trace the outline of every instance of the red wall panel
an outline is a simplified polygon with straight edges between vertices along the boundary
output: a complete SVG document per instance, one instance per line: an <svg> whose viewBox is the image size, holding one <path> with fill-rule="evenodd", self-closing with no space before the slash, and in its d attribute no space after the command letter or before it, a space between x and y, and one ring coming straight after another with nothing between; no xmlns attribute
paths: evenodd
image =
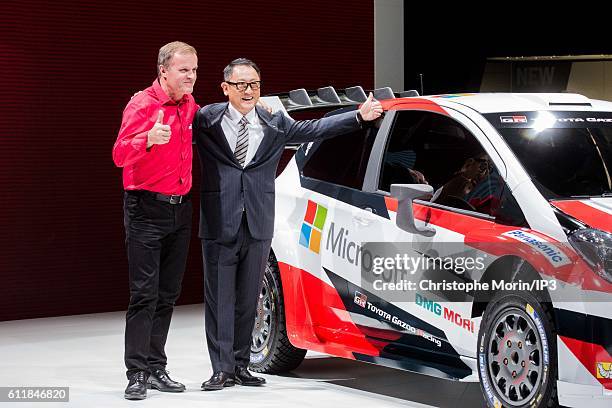
<svg viewBox="0 0 612 408"><path fill-rule="evenodd" d="M0 86L0 188L0 320L6 320L126 309L128 301L127 264L123 243L121 170L113 166L111 154L124 106L134 92L150 85L154 78L157 51L161 45L174 40L186 41L198 49L200 72L194 96L200 105L224 99L219 89L223 67L233 58L244 56L255 60L262 70L265 94L303 87L373 85L373 0L312 0L301 2L275 0L254 2L210 0L195 2L82 1L76 2L20 0L0 3ZM202 301L202 282L200 246L196 236L198 212L194 210L194 236L180 304ZM194 163L194 191L199 187L197 157Z"/></svg>

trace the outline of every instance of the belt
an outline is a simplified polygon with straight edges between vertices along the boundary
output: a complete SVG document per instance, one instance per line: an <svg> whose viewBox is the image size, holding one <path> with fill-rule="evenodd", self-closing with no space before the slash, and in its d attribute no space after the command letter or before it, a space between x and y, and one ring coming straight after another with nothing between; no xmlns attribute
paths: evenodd
<svg viewBox="0 0 612 408"><path fill-rule="evenodd" d="M170 204L180 204L190 199L191 195L190 193L189 193L185 195L166 195L159 193L155 193L155 197L154 197L156 200L166 202Z"/></svg>
<svg viewBox="0 0 612 408"><path fill-rule="evenodd" d="M152 198L159 201L166 202L173 205L182 203L188 201L191 197L191 192L185 195L167 195L159 193L149 191L145 190L132 190L128 193L133 193L139 195L144 195Z"/></svg>

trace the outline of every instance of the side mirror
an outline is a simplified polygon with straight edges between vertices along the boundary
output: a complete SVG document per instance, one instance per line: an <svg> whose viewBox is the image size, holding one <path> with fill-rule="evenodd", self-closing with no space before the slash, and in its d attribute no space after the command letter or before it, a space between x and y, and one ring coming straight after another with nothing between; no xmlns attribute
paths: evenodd
<svg viewBox="0 0 612 408"><path fill-rule="evenodd" d="M430 227L420 227L416 226L413 210L413 199L428 198L432 196L433 192L433 187L426 184L391 184L391 196L397 199L398 203L396 221L396 225L400 228L410 233L418 234L429 237L435 235L436 230Z"/></svg>

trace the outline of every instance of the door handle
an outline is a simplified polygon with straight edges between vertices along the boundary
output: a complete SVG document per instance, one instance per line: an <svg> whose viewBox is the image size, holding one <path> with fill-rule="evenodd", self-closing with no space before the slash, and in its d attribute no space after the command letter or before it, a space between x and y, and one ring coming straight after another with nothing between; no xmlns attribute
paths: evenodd
<svg viewBox="0 0 612 408"><path fill-rule="evenodd" d="M369 207L366 207L362 209L366 212L360 211L353 215L353 218L356 224L360 226L366 226L370 224L375 218L374 214L375 212L376 211Z"/></svg>

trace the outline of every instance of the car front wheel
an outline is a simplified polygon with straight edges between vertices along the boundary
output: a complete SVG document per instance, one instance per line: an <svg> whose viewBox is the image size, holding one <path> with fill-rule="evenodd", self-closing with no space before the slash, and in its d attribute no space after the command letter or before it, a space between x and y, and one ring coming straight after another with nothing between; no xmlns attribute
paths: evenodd
<svg viewBox="0 0 612 408"><path fill-rule="evenodd" d="M558 406L556 394L556 338L551 311L530 294L525 292L501 295L493 299L486 309L479 333L478 346L478 359L480 383L487 403L490 407L534 408L553 407Z"/></svg>

